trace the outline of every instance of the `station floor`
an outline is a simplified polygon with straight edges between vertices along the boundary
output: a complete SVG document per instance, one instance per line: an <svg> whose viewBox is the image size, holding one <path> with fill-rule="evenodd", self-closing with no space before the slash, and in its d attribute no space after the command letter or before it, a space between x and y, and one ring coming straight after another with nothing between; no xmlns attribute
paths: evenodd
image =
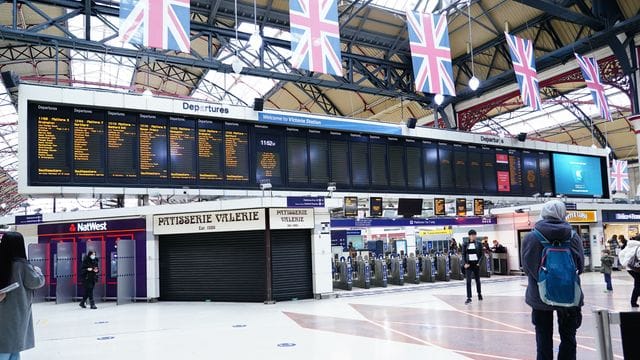
<svg viewBox="0 0 640 360"><path fill-rule="evenodd" d="M213 303L140 303L118 306L112 303L99 304L99 310L82 310L76 304L58 305L47 303L34 305L34 320L36 332L36 348L22 353L23 360L63 359L67 360L106 359L131 360L198 359L408 359L535 359L535 339L528 306L524 304L525 278L515 277L498 279L494 277L483 285L484 301L473 300L472 305L464 305L465 291L462 280L431 288L373 295L278 303L274 305ZM584 322L578 333L578 360L596 359L592 309L605 308L618 311L630 311L629 298L632 287L631 276L622 272L614 272L614 293L604 293L604 282L600 273L583 274L583 286L585 293ZM622 359L619 332L616 328L613 333L615 353Z"/></svg>

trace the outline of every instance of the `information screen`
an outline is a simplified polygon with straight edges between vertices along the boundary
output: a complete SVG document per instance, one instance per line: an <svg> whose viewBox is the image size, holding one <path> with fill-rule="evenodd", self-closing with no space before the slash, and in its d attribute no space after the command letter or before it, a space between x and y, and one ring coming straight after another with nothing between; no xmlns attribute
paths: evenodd
<svg viewBox="0 0 640 360"><path fill-rule="evenodd" d="M511 193L518 193L518 194L522 192L522 186L523 178L521 152L514 150L509 150L509 172L511 188Z"/></svg>
<svg viewBox="0 0 640 360"><path fill-rule="evenodd" d="M455 186L453 179L453 155L450 146L443 144L438 144L439 169L441 189L451 189Z"/></svg>
<svg viewBox="0 0 640 360"><path fill-rule="evenodd" d="M370 152L371 168L371 179L373 187L385 187L389 185L387 174L387 147L385 143L380 141L378 136L371 136Z"/></svg>
<svg viewBox="0 0 640 360"><path fill-rule="evenodd" d="M170 165L171 169L171 178L178 180L192 181L196 179L196 160L197 156L196 147L196 125L194 120L175 117L170 117L169 140L171 159Z"/></svg>
<svg viewBox="0 0 640 360"><path fill-rule="evenodd" d="M140 176L154 180L168 179L167 136L167 122L165 118L151 114L140 114L141 122L139 126L139 131Z"/></svg>
<svg viewBox="0 0 640 360"><path fill-rule="evenodd" d="M198 152L199 174L199 180L207 182L220 182L224 180L223 172L224 142L222 124L214 121L202 119L198 121Z"/></svg>
<svg viewBox="0 0 640 360"><path fill-rule="evenodd" d="M329 142L325 139L309 137L309 158L310 170L310 181L314 184L326 185L330 180L328 169L329 169L328 163L329 153ZM346 154L346 151L343 155L343 169L347 168L344 154ZM346 175L348 170L343 170ZM348 175L347 177L347 183L348 181ZM333 145L332 150L333 152Z"/></svg>
<svg viewBox="0 0 640 360"><path fill-rule="evenodd" d="M430 189L434 190L439 188L439 179L438 172L439 166L437 145L430 143L425 143L424 146L424 184L426 189Z"/></svg>
<svg viewBox="0 0 640 360"><path fill-rule="evenodd" d="M249 157L248 134L246 126L242 126L236 123L228 123L225 124L225 165L226 181L234 183L249 182Z"/></svg>
<svg viewBox="0 0 640 360"><path fill-rule="evenodd" d="M546 193L553 193L552 185L551 170L551 165L550 158L548 153L539 153L538 156L539 157L538 161L540 182L540 191L543 196Z"/></svg>
<svg viewBox="0 0 640 360"><path fill-rule="evenodd" d="M483 186L486 193L491 194L496 193L497 189L497 181L496 177L497 173L496 168L496 158L494 153L491 149L487 148L483 148L482 150Z"/></svg>
<svg viewBox="0 0 640 360"><path fill-rule="evenodd" d="M56 106L38 105L35 112L37 133L36 152L36 157L38 162L37 173L38 178L54 177L58 179L52 181L63 181L71 175L71 168L70 145L72 140L70 115L68 109Z"/></svg>
<svg viewBox="0 0 640 360"><path fill-rule="evenodd" d="M388 149L388 158L390 178L390 186L397 188L402 188L406 187L406 182L404 170L405 169L404 152L404 147L396 140L391 140Z"/></svg>
<svg viewBox="0 0 640 360"><path fill-rule="evenodd" d="M288 180L291 183L299 183L304 184L308 183L307 169L308 165L307 148L307 139L303 137L295 136L289 132L287 139L287 158ZM326 159L323 166L326 171Z"/></svg>
<svg viewBox="0 0 640 360"><path fill-rule="evenodd" d="M257 160L256 169L256 181L259 183L265 180L269 180L271 184L276 185L282 184L281 162L280 137L274 134L268 134L258 133L256 137Z"/></svg>
<svg viewBox="0 0 640 360"><path fill-rule="evenodd" d="M353 186L359 187L369 186L369 173L368 158L367 143L361 141L366 140L361 137L352 135L351 148L351 170Z"/></svg>
<svg viewBox="0 0 640 360"><path fill-rule="evenodd" d="M522 160L523 166L523 177L524 191L526 195L532 195L539 192L539 181L538 160L538 155L528 152L523 152Z"/></svg>
<svg viewBox="0 0 640 360"><path fill-rule="evenodd" d="M348 153L349 155L348 143L339 135L334 135L335 139L331 139L331 176L332 182L343 185L350 185L349 166L349 160Z"/></svg>
<svg viewBox="0 0 640 360"><path fill-rule="evenodd" d="M483 189L483 180L482 155L478 149L470 147L468 154L468 173L470 189L476 192L481 192Z"/></svg>
<svg viewBox="0 0 640 360"><path fill-rule="evenodd" d="M556 193L569 196L603 196L603 187L601 167L601 159L596 157L555 153L553 156L553 168Z"/></svg>
<svg viewBox="0 0 640 360"><path fill-rule="evenodd" d="M138 180L138 127L135 117L123 112L107 111L107 166L109 170L109 177L116 181L134 182Z"/></svg>
<svg viewBox="0 0 640 360"><path fill-rule="evenodd" d="M502 152L496 152L496 168L497 188L498 192L503 193L507 193L511 191L510 172L509 161L509 157L508 153Z"/></svg>
<svg viewBox="0 0 640 360"><path fill-rule="evenodd" d="M105 153L104 149L105 143L104 116L103 112L91 109L73 108L73 148L74 174L77 181L83 181L87 178L104 178L105 174Z"/></svg>
<svg viewBox="0 0 640 360"><path fill-rule="evenodd" d="M454 167L455 181L456 189L459 190L464 191L468 189L468 158L467 154L466 147L460 146L454 146Z"/></svg>
<svg viewBox="0 0 640 360"><path fill-rule="evenodd" d="M409 188L416 189L420 189L423 187L422 168L422 151L419 144L414 140L408 139L406 140L407 174L407 183Z"/></svg>

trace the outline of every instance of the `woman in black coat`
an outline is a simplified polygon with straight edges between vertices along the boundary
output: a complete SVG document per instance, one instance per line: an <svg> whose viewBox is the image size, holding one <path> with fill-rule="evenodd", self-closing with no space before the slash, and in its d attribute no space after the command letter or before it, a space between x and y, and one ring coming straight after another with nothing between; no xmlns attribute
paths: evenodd
<svg viewBox="0 0 640 360"><path fill-rule="evenodd" d="M93 293L95 285L97 281L97 275L99 271L97 258L95 252L91 251L87 254L83 260L81 270L82 279L85 292L82 300L79 305L79 306L86 309L86 301L89 300L91 309L96 309Z"/></svg>

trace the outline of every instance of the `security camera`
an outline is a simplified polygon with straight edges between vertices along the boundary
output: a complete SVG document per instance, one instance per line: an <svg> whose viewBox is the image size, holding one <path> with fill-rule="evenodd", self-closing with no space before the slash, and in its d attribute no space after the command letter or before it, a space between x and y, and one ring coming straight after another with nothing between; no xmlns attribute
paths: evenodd
<svg viewBox="0 0 640 360"><path fill-rule="evenodd" d="M263 191L272 189L272 184L270 183L263 183L261 184L260 185L260 189Z"/></svg>

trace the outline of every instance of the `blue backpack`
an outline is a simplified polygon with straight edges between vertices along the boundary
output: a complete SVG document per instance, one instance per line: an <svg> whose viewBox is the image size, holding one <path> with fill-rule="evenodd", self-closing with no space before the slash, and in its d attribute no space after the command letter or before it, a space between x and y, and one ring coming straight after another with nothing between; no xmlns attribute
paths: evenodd
<svg viewBox="0 0 640 360"><path fill-rule="evenodd" d="M580 303L582 292L580 287L578 274L571 250L571 240L575 233L572 231L570 238L563 241L558 241L550 242L539 230L535 229L532 232L537 236L544 247L538 275L538 287L541 300L547 305L563 307L577 307Z"/></svg>

